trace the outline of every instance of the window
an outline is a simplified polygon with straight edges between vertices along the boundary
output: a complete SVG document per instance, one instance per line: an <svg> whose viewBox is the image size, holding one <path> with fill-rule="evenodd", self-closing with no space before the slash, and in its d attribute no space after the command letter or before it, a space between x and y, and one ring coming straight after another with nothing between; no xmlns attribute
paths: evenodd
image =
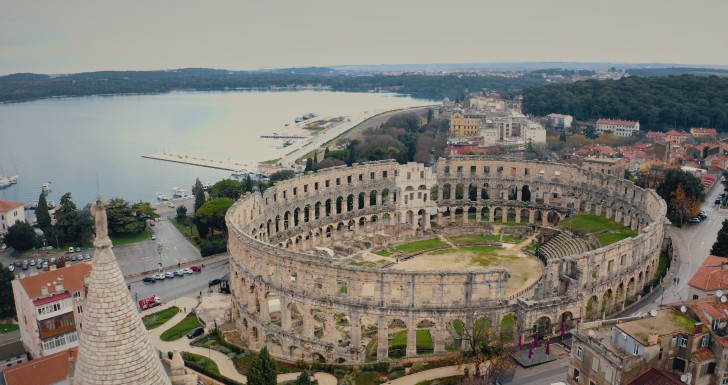
<svg viewBox="0 0 728 385"><path fill-rule="evenodd" d="M347 177L347 183L350 184L352 183L352 176L350 175L348 176Z"/></svg>
<svg viewBox="0 0 728 385"><path fill-rule="evenodd" d="M407 180L410 180L411 178L411 173L409 172L407 172Z"/></svg>
<svg viewBox="0 0 728 385"><path fill-rule="evenodd" d="M470 172L471 174L475 174L476 172L476 166L471 166L470 168Z"/></svg>
<svg viewBox="0 0 728 385"><path fill-rule="evenodd" d="M573 372L573 376L574 380L578 382L580 377L580 371L578 369L574 368Z"/></svg>
<svg viewBox="0 0 728 385"><path fill-rule="evenodd" d="M363 174L359 174L358 177L358 179L361 183L363 180Z"/></svg>
<svg viewBox="0 0 728 385"><path fill-rule="evenodd" d="M296 196L297 194L297 187L294 187L293 190L293 195Z"/></svg>
<svg viewBox="0 0 728 385"><path fill-rule="evenodd" d="M317 190L319 189L319 184L320 183L316 182L314 184L314 189Z"/></svg>
<svg viewBox="0 0 728 385"><path fill-rule="evenodd" d="M701 342L701 348L704 348L709 346L710 342L710 336L708 335L706 335L702 337Z"/></svg>
<svg viewBox="0 0 728 385"><path fill-rule="evenodd" d="M498 166L497 168L497 172L498 174L502 174L503 172L503 168L502 166Z"/></svg>
<svg viewBox="0 0 728 385"><path fill-rule="evenodd" d="M308 184L305 184L303 187L304 193L308 192Z"/></svg>
<svg viewBox="0 0 728 385"><path fill-rule="evenodd" d="M388 176L388 172L387 171L383 171L382 173L382 177L385 178L389 177Z"/></svg>
<svg viewBox="0 0 728 385"><path fill-rule="evenodd" d="M339 186L340 184L340 178L336 178L336 185Z"/></svg>
<svg viewBox="0 0 728 385"><path fill-rule="evenodd" d="M582 360L583 358L583 348L581 347L576 347L575 352L575 354L574 354L578 359Z"/></svg>
<svg viewBox="0 0 728 385"><path fill-rule="evenodd" d="M375 179L375 172L371 172L370 175L370 179L373 180Z"/></svg>
<svg viewBox="0 0 728 385"><path fill-rule="evenodd" d="M528 176L529 174L529 170L530 169L526 168L524 170L524 175Z"/></svg>
<svg viewBox="0 0 728 385"><path fill-rule="evenodd" d="M683 348L687 346L688 338L682 335L678 335L677 340L677 346L682 347L684 347Z"/></svg>
<svg viewBox="0 0 728 385"><path fill-rule="evenodd" d="M490 172L490 168L489 166L485 166L484 168L484 172L485 174L489 174Z"/></svg>
<svg viewBox="0 0 728 385"><path fill-rule="evenodd" d="M597 372L599 371L599 359L595 357L593 357L592 362L592 371Z"/></svg>
<svg viewBox="0 0 728 385"><path fill-rule="evenodd" d="M327 180L325 182L325 186L327 189L330 185L330 182L331 181Z"/></svg>
<svg viewBox="0 0 728 385"><path fill-rule="evenodd" d="M511 175L516 175L517 173L517 168L515 167L511 167Z"/></svg>
<svg viewBox="0 0 728 385"><path fill-rule="evenodd" d="M457 166L457 172L458 174L462 174L463 170L463 166Z"/></svg>

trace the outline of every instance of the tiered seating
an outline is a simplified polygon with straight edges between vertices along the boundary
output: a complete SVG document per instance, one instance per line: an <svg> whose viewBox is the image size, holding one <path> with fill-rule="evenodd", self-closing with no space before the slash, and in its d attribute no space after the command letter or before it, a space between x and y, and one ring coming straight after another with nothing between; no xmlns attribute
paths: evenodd
<svg viewBox="0 0 728 385"><path fill-rule="evenodd" d="M539 248L539 252L547 259L556 258L560 258L575 255L589 251L588 243L582 239L568 232L565 231L560 233L544 244Z"/></svg>

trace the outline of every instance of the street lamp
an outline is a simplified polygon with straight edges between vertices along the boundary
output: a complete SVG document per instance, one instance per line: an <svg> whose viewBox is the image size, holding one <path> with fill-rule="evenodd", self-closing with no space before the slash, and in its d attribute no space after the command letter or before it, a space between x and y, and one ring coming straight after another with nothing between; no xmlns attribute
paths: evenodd
<svg viewBox="0 0 728 385"><path fill-rule="evenodd" d="M163 248L163 245L162 244L158 244L157 249L159 256L159 270L161 273L162 269L162 261L161 257Z"/></svg>

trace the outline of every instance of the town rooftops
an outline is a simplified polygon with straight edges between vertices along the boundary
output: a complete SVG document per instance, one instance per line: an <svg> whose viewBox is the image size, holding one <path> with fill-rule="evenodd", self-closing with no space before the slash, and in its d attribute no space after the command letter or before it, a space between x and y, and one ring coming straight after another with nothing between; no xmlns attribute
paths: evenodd
<svg viewBox="0 0 728 385"><path fill-rule="evenodd" d="M678 333L692 333L694 328L687 325L695 322L690 318L680 313L676 312L671 309L656 311L656 317L648 317L632 321L616 324L615 327L619 329L637 341L642 340L642 336L648 336L651 334L657 334L658 336L671 335Z"/></svg>
<svg viewBox="0 0 728 385"><path fill-rule="evenodd" d="M690 132L693 134L713 135L714 135L718 134L715 128L691 128Z"/></svg>
<svg viewBox="0 0 728 385"><path fill-rule="evenodd" d="M7 385L50 385L62 383L68 378L69 360L70 355L76 356L77 348L64 351L47 356L43 356L19 365L4 369L4 376Z"/></svg>
<svg viewBox="0 0 728 385"><path fill-rule="evenodd" d="M702 265L692 277L688 284L697 289L705 291L714 291L720 289L728 289L728 262L725 258L712 255L709 255L704 261Z"/></svg>
<svg viewBox="0 0 728 385"><path fill-rule="evenodd" d="M672 373L659 369L654 368L650 368L650 369L640 375L640 376L628 383L628 385L672 385L670 384L679 385L684 385L680 378L677 374Z"/></svg>
<svg viewBox="0 0 728 385"><path fill-rule="evenodd" d="M87 263L80 263L75 265L23 278L19 280L20 284L31 299L55 295L65 291L72 292L84 290L85 278L91 275L91 264ZM56 283L62 283L63 287L63 291L56 292ZM43 294L42 287L47 287L47 294Z"/></svg>
<svg viewBox="0 0 728 385"><path fill-rule="evenodd" d="M602 119L604 118L597 120L597 124L614 125L627 126L634 127L640 123L637 121L620 120L614 119Z"/></svg>
<svg viewBox="0 0 728 385"><path fill-rule="evenodd" d="M10 211L19 207L24 207L24 204L20 202L17 202L0 200L0 212L6 212Z"/></svg>
<svg viewBox="0 0 728 385"><path fill-rule="evenodd" d="M557 118L561 119L570 117L570 115L566 115L562 114L553 113L546 116L553 118Z"/></svg>
<svg viewBox="0 0 728 385"><path fill-rule="evenodd" d="M592 157L588 157L583 160L586 162L591 162L607 164L615 164L620 162L624 159L620 158L602 158Z"/></svg>

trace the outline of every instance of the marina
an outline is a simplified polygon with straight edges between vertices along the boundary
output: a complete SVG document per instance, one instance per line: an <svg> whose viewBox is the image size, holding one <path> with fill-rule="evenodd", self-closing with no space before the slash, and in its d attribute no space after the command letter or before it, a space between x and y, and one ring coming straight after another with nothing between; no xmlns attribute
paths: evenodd
<svg viewBox="0 0 728 385"><path fill-rule="evenodd" d="M161 153L154 153L146 155L142 155L142 158L152 159L185 164L217 169L232 171L238 170L245 166L244 162L227 159L209 157L202 155L189 154L177 152L163 152Z"/></svg>

